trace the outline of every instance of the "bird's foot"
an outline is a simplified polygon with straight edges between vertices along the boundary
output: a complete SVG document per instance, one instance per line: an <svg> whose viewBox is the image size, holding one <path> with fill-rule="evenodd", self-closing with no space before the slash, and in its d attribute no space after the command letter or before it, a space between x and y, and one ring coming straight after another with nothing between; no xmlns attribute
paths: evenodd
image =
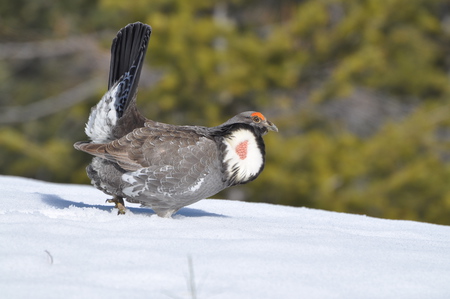
<svg viewBox="0 0 450 299"><path fill-rule="evenodd" d="M124 203L123 198L118 196L115 196L111 199L106 200L106 202L110 203L114 203L116 208L118 209L118 215L124 215L126 211L126 209Z"/></svg>

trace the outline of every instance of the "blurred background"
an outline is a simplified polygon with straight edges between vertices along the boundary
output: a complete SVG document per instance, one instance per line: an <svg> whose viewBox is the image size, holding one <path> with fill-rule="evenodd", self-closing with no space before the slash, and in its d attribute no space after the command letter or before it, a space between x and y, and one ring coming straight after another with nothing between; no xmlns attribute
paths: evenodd
<svg viewBox="0 0 450 299"><path fill-rule="evenodd" d="M215 126L244 110L262 111L281 131L265 136L267 155L266 168L259 178L250 184L229 189L215 197L340 211L393 219L407 219L450 225L450 2L446 0L301 0L294 1L256 0L215 1L209 0L80 0L64 1L42 0L16 0L0 2L0 173L54 182L90 184L84 170L92 157L73 149L73 142L87 139L83 129L91 107L95 105L107 88L111 42L118 30L131 22L140 21L152 25L153 31L138 94L138 106L148 118L170 123Z"/></svg>

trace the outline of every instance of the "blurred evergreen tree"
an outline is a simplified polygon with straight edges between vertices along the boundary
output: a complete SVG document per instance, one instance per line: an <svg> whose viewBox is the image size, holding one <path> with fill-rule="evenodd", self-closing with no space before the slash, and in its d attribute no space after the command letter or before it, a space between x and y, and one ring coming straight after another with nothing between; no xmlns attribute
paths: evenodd
<svg viewBox="0 0 450 299"><path fill-rule="evenodd" d="M180 124L216 125L242 110L260 110L278 125L280 133L266 136L267 156L266 169L255 182L220 195L224 197L358 213L382 217L418 220L450 224L450 178L448 158L450 93L449 84L450 4L443 0L295 0L276 1L142 0L131 3L115 0L55 2L47 0L2 2L0 6L0 151L0 173L19 175L60 182L88 182L84 169L91 157L72 150L73 141L86 139L83 130L89 111L106 90L110 43L116 32L128 23L139 21L151 24L153 31L137 103L149 118Z"/></svg>

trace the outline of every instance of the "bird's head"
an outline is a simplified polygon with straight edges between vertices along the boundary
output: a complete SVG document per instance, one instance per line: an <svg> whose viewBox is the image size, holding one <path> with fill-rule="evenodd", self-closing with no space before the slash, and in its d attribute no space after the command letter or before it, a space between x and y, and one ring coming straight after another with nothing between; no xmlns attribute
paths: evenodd
<svg viewBox="0 0 450 299"><path fill-rule="evenodd" d="M274 124L268 120L266 118L262 113L253 111L247 111L239 114L228 120L223 125L240 123L247 124L255 128L256 131L263 135L267 134L269 131L273 131L278 132L278 128Z"/></svg>

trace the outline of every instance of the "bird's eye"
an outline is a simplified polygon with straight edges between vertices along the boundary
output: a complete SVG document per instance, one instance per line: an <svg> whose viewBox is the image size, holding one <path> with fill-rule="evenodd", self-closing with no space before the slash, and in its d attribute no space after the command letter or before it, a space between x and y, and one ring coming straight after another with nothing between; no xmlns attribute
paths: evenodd
<svg viewBox="0 0 450 299"><path fill-rule="evenodd" d="M253 122L258 123L260 123L261 122L261 118L257 116L253 116L252 118Z"/></svg>

